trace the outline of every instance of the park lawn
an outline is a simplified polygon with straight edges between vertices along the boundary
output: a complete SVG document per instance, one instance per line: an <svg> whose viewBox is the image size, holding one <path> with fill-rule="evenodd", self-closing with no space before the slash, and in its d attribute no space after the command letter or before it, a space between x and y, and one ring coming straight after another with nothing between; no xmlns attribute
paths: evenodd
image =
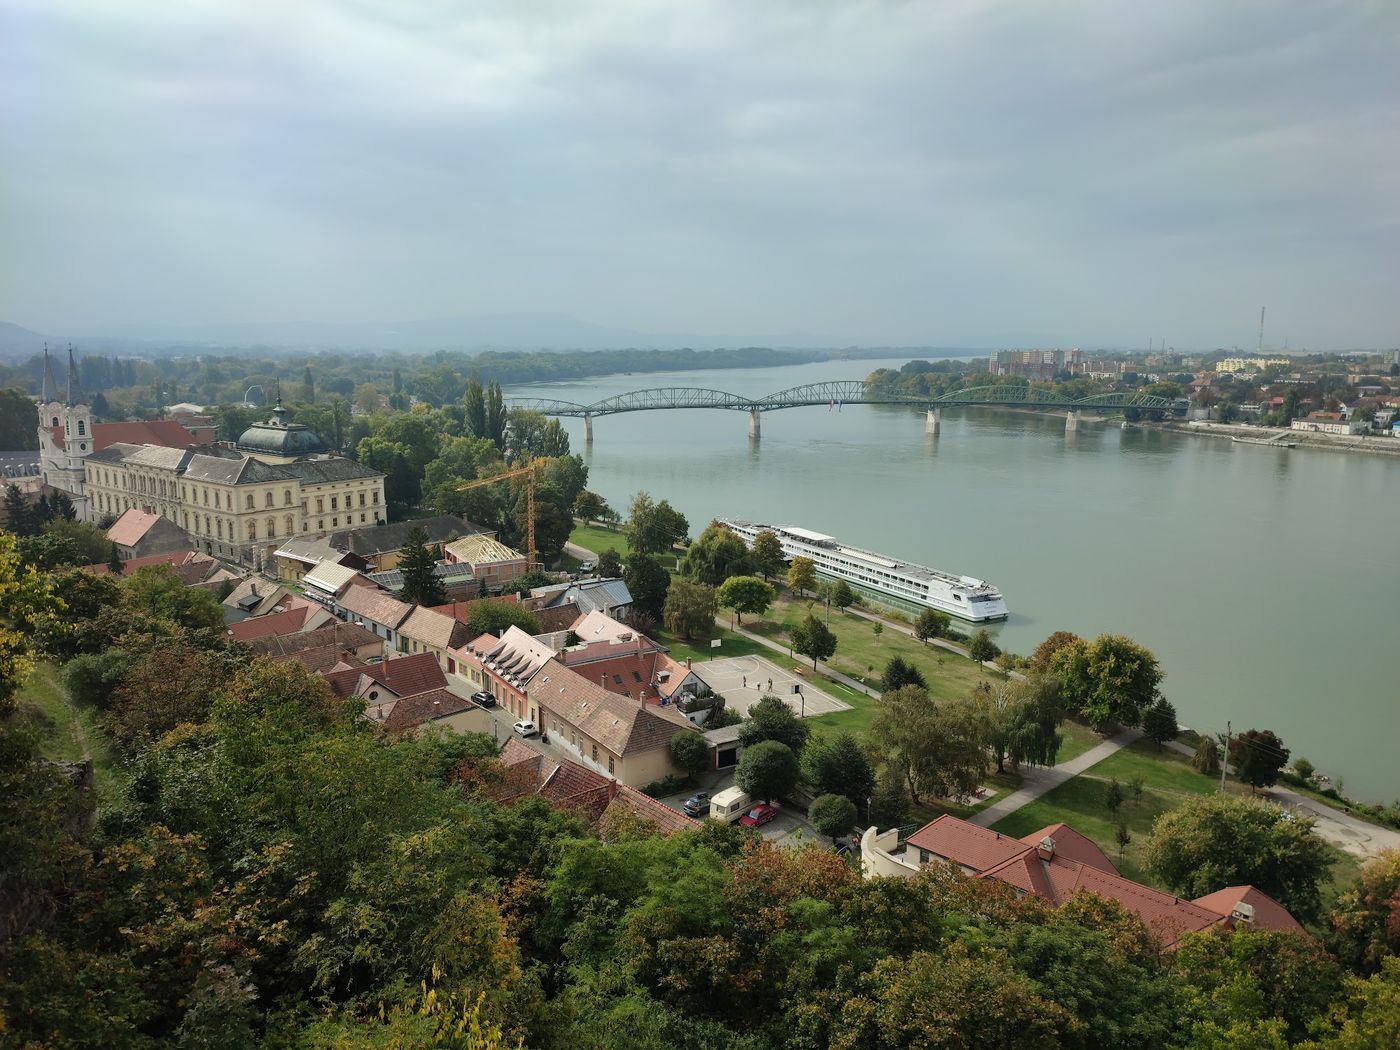
<svg viewBox="0 0 1400 1050"><path fill-rule="evenodd" d="M616 549L620 556L625 557L627 549L626 536L619 530L615 530L596 523L589 524L577 523L570 535L569 540L573 543L599 554L610 547Z"/></svg>
<svg viewBox="0 0 1400 1050"><path fill-rule="evenodd" d="M97 724L95 712L72 703L62 679L61 669L57 665L45 662L38 665L23 688L17 693L18 717L28 723L38 734L41 754L54 761L78 761L91 758L94 770L94 784L100 798L108 795L117 786L120 774L109 740Z"/></svg>
<svg viewBox="0 0 1400 1050"><path fill-rule="evenodd" d="M1078 757L1107 739L1085 725L1067 718L1060 726L1062 742L1056 754L1056 765Z"/></svg>

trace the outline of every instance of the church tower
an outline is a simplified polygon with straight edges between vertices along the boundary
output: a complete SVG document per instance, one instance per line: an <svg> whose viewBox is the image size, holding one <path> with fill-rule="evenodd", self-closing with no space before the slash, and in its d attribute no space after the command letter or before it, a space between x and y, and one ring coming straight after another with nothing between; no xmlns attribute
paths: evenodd
<svg viewBox="0 0 1400 1050"><path fill-rule="evenodd" d="M46 345L45 350L44 402L40 422L41 469L45 483L68 494L72 499L80 517L86 520L85 479L84 462L94 449L93 420L92 411L82 394L72 344L68 348L68 367L66 395L63 404L58 403L53 381L51 364Z"/></svg>
<svg viewBox="0 0 1400 1050"><path fill-rule="evenodd" d="M64 423L65 404L60 399L47 342L43 351L44 367L39 412L38 434L40 454L41 473L44 484L58 487L60 478L66 474L67 462L61 436Z"/></svg>

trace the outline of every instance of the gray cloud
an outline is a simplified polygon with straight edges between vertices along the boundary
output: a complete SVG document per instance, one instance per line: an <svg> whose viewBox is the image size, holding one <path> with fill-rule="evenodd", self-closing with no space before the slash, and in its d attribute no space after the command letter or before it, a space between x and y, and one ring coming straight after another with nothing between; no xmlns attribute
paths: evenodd
<svg viewBox="0 0 1400 1050"><path fill-rule="evenodd" d="M859 3L419 3L317 0L178 4L0 0L0 139L5 157L0 317L48 330L113 322L373 320L519 311L564 311L598 323L665 332L822 333L865 341L1098 343L1166 336L1182 347L1249 343L1257 305L1268 302L1277 340L1318 347L1395 344L1400 323L1400 15L1392 4Z"/></svg>

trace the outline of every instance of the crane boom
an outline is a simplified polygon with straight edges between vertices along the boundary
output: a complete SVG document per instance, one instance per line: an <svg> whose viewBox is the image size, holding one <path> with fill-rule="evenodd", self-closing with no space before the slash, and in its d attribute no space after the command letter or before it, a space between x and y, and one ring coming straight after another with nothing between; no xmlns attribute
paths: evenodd
<svg viewBox="0 0 1400 1050"><path fill-rule="evenodd" d="M535 524L535 473L536 465L533 460L525 466L504 472L489 478L475 480L457 486L457 491L465 491L520 477L527 477L527 569L534 569L536 561Z"/></svg>

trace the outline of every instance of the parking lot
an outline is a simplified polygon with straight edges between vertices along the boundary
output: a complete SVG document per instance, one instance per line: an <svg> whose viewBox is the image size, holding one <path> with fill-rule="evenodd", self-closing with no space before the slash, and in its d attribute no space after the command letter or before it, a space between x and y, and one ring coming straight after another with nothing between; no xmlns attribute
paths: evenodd
<svg viewBox="0 0 1400 1050"><path fill-rule="evenodd" d="M771 694L783 699L800 717L812 717L850 709L849 705L825 692L795 670L797 663L777 663L764 657L754 656L737 656L696 663L691 668L711 689L725 697L728 707L746 716L750 705L764 695ZM801 694L793 692L796 685L801 686Z"/></svg>
<svg viewBox="0 0 1400 1050"><path fill-rule="evenodd" d="M805 815L801 811L782 804L775 804L778 811L776 817L767 824L758 829L764 838L780 845L794 845L817 843L829 844L829 840L807 822ZM660 799L666 805L680 811L683 804L694 792L690 790ZM732 784L732 777L727 776L718 781L716 786L708 788L712 796Z"/></svg>

